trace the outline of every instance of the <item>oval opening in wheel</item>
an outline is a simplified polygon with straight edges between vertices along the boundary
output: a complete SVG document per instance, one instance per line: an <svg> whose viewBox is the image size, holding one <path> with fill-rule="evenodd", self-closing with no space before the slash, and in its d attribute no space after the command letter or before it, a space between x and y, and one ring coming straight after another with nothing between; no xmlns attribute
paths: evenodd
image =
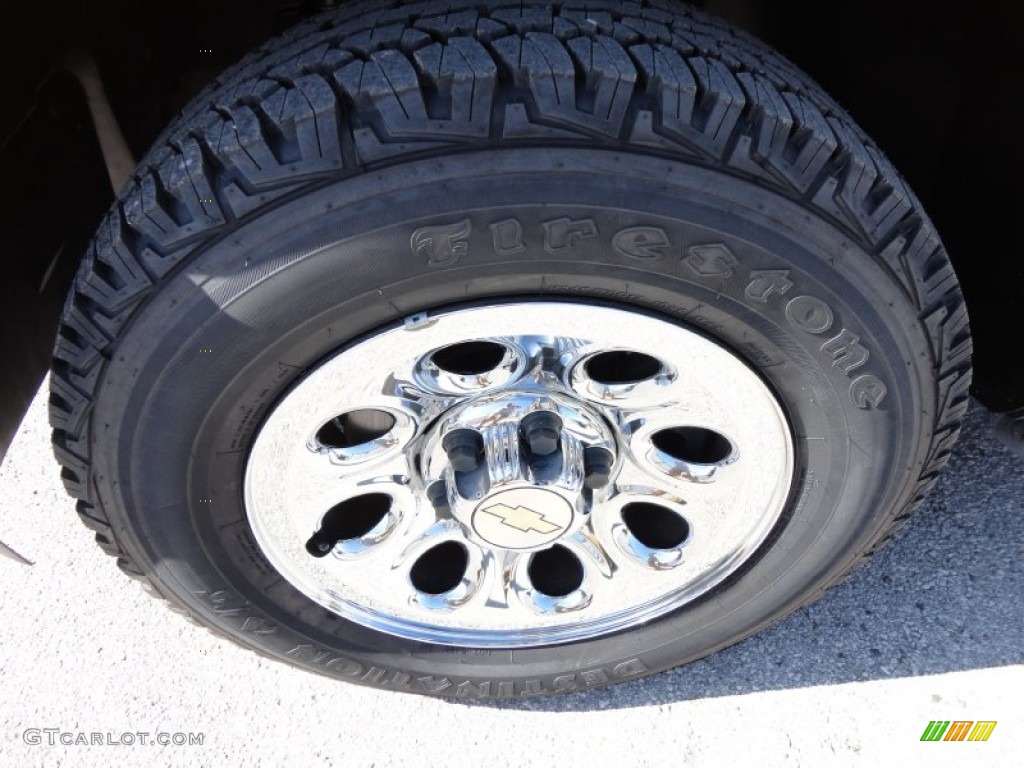
<svg viewBox="0 0 1024 768"><path fill-rule="evenodd" d="M617 350L597 354L585 362L584 368L589 378L597 383L607 385L617 385L634 384L652 378L663 370L662 363L656 358L641 352Z"/></svg>
<svg viewBox="0 0 1024 768"><path fill-rule="evenodd" d="M396 419L393 415L385 411L374 409L360 409L347 412L335 417L321 427L316 434L316 439L319 445L331 449L345 449L369 443L387 434L395 425Z"/></svg>
<svg viewBox="0 0 1024 768"><path fill-rule="evenodd" d="M716 464L724 461L732 455L733 447L730 441L718 432L700 427L687 426L683 427L673 427L660 430L652 436L651 441L656 448L677 461L693 464Z"/></svg>
<svg viewBox="0 0 1024 768"><path fill-rule="evenodd" d="M639 542L648 548L665 550L678 548L686 541L690 533L690 527L684 518L672 510L656 504L645 502L632 502L622 508L622 518L628 529Z"/></svg>
<svg viewBox="0 0 1024 768"><path fill-rule="evenodd" d="M329 553L337 542L359 538L369 533L385 518L393 502L389 495L381 493L370 493L348 499L332 507L323 517L319 528L307 543L306 550L315 557L321 557Z"/></svg>
<svg viewBox="0 0 1024 768"><path fill-rule="evenodd" d="M577 557L565 547L556 545L536 553L531 558L528 567L528 574L531 582L536 590L550 597L563 597L577 590L582 585L584 574L582 565Z"/></svg>
<svg viewBox="0 0 1024 768"><path fill-rule="evenodd" d="M469 376L483 374L498 367L506 355L506 348L498 343L486 341L467 341L437 350L431 355L431 359L438 368L449 373L462 376Z"/></svg>
<svg viewBox="0 0 1024 768"><path fill-rule="evenodd" d="M419 591L429 595L440 595L455 589L461 582L468 564L468 552L462 544L452 541L447 541L431 548L419 557L411 568L409 577L412 584Z"/></svg>

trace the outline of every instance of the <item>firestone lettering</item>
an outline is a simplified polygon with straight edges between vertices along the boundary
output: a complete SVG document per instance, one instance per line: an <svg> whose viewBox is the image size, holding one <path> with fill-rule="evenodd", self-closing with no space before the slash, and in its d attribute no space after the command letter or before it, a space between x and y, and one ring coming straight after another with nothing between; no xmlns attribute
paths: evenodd
<svg viewBox="0 0 1024 768"><path fill-rule="evenodd" d="M578 247L583 240L593 238L599 234L595 222L591 219L574 220L567 218L560 218L542 223L545 233L544 246L547 251L553 254L565 252Z"/></svg>
<svg viewBox="0 0 1024 768"><path fill-rule="evenodd" d="M726 279L732 276L734 268L739 265L739 261L731 251L723 244L695 245L688 249L687 254L682 261L693 273L701 277L716 277Z"/></svg>
<svg viewBox="0 0 1024 768"><path fill-rule="evenodd" d="M800 332L815 336L830 335L819 346L820 351L833 367L851 379L847 396L858 409L876 410L887 396L887 386L876 375L862 372L872 356L857 334L844 327L835 328L835 312L825 300L809 294L793 295L795 284L788 269L751 270L746 276L743 296L757 304L778 306L789 325ZM683 250L684 244L674 243L666 230L657 226L637 225L621 228L613 232L601 232L595 219L560 217L540 223L544 249L551 254L570 253L586 241L603 235L616 253L631 260L652 261ZM420 228L413 232L410 242L413 253L432 266L451 265L468 253L472 224L469 218L454 223ZM700 279L731 279L742 267L740 260L725 243L697 243L687 247L678 264ZM488 223L493 254L506 256L526 251L528 241L522 223L513 217Z"/></svg>
<svg viewBox="0 0 1024 768"><path fill-rule="evenodd" d="M632 227L618 231L612 238L612 246L621 255L640 260L651 260L661 258L670 250L670 242L666 233L662 229L655 227Z"/></svg>
<svg viewBox="0 0 1024 768"><path fill-rule="evenodd" d="M426 263L431 266L443 266L453 264L466 254L468 249L468 238L472 230L471 220L466 219L452 224L420 228L414 231L410 239L410 244L413 254L426 259Z"/></svg>

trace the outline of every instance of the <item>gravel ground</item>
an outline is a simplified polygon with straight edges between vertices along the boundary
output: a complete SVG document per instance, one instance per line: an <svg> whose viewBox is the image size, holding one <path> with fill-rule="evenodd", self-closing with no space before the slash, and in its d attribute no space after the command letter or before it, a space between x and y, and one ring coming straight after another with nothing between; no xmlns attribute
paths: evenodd
<svg viewBox="0 0 1024 768"><path fill-rule="evenodd" d="M36 563L31 567L0 557L0 765L149 766L311 765L366 766L499 766L772 765L1021 765L1013 746L1024 732L1024 567L1024 466L991 436L993 417L975 405L950 469L908 526L866 566L816 604L746 642L682 669L609 689L507 706L454 703L347 686L258 658L184 622L119 573L76 519L50 456L42 390L0 470L0 539ZM922 743L919 736L932 719L997 720L998 725L986 743ZM201 745L153 745L158 733L203 735ZM125 744L62 745L82 734Z"/></svg>

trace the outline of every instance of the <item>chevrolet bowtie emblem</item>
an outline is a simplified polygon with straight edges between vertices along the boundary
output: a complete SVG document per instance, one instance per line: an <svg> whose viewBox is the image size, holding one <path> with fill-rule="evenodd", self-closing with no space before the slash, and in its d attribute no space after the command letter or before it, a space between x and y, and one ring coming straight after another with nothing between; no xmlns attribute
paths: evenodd
<svg viewBox="0 0 1024 768"><path fill-rule="evenodd" d="M519 505L514 508L502 503L498 503L483 509L481 511L498 518L506 525L524 532L534 531L541 534L548 534L560 529L560 526L551 523L540 513L526 507Z"/></svg>

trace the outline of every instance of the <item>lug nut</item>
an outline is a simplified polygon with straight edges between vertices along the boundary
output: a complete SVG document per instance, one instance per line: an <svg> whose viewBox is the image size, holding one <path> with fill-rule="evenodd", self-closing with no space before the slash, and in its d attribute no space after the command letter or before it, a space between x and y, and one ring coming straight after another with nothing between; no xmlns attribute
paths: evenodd
<svg viewBox="0 0 1024 768"><path fill-rule="evenodd" d="M525 416L522 420L520 426L521 433L531 452L537 456L547 456L555 452L559 446L562 423L561 418L555 413L548 411L538 411Z"/></svg>
<svg viewBox="0 0 1024 768"><path fill-rule="evenodd" d="M584 451L584 486L594 491L608 484L610 480L613 458L610 452L603 448L597 447L587 447Z"/></svg>
<svg viewBox="0 0 1024 768"><path fill-rule="evenodd" d="M477 468L484 452L483 440L479 433L470 429L458 429L446 434L442 441L442 448L446 453L453 468L457 472L470 472Z"/></svg>
<svg viewBox="0 0 1024 768"><path fill-rule="evenodd" d="M442 479L433 483L427 487L426 492L427 498L438 513L449 509L449 504L446 484Z"/></svg>

